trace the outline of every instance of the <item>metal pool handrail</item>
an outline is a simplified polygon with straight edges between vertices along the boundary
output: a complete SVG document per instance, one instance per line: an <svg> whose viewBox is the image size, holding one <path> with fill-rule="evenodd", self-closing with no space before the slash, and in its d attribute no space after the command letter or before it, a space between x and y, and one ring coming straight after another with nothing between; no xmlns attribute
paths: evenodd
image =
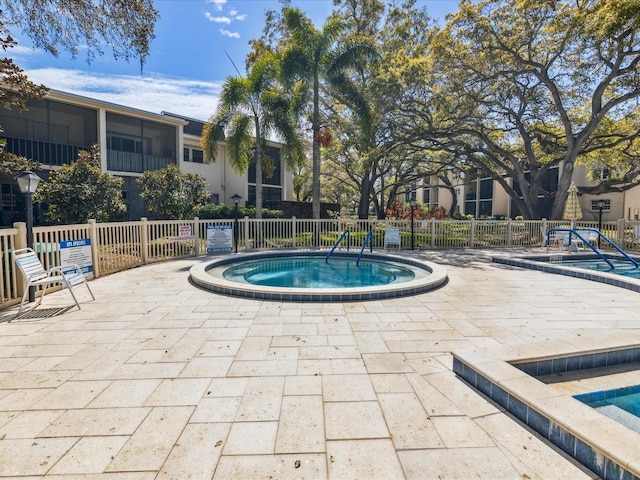
<svg viewBox="0 0 640 480"><path fill-rule="evenodd" d="M547 233L547 245L549 244L551 232L569 232L569 245L571 245L571 235L575 235L599 257L603 260L610 266L612 270L615 269L614 264L578 232L579 231L588 231L596 233L608 243L626 259L633 263L637 269L639 266L638 262L632 258L612 241L610 240L597 229L585 228L571 229L555 227L557 228L551 228Z"/></svg>
<svg viewBox="0 0 640 480"><path fill-rule="evenodd" d="M325 262L328 263L328 260L331 255L344 238L346 235L347 239L347 251L349 251L350 245L350 231L347 229L340 235L338 239L325 258Z"/></svg>
<svg viewBox="0 0 640 480"><path fill-rule="evenodd" d="M368 242L370 247L370 252L373 252L373 233L370 229L366 236L362 247L357 259L356 265L358 266L361 258L362 257L367 244Z"/></svg>
<svg viewBox="0 0 640 480"><path fill-rule="evenodd" d="M625 258L631 262L637 268L640 266L636 260L631 257L618 246L618 245L611 241L597 229L589 228L577 228L575 233L578 235L577 231L588 231L597 233L599 237L603 239L608 243L616 250ZM592 249L595 248L591 245Z"/></svg>

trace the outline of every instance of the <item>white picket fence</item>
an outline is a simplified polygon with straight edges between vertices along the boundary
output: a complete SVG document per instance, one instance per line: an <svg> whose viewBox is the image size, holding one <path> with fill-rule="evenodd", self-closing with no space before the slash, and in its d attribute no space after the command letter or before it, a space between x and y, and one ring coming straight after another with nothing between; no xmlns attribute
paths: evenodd
<svg viewBox="0 0 640 480"><path fill-rule="evenodd" d="M87 224L33 227L34 246L46 268L60 265L60 243L64 241L90 239L94 278L149 263L188 256L207 255L207 232L209 226L216 226L231 234L231 250L247 251L258 249L307 248L331 249L344 230L350 230L349 243L343 242L337 248L359 251L368 232L373 232L373 249L384 249L384 233L387 227L399 228L402 250L416 249L536 247L544 242L543 232L554 227L568 227L568 221L474 220L359 220L343 218L327 220L293 219L241 219L209 220L196 218L192 220L151 221L146 219L136 222L98 223L90 220ZM16 304L23 293L23 279L17 274L10 251L26 246L26 224L17 222L12 228L0 229L1 273L0 309ZM633 232L640 232L640 222L627 222L620 220L602 225L602 232L624 250L640 249L640 238ZM594 222L575 222L576 228L598 228Z"/></svg>

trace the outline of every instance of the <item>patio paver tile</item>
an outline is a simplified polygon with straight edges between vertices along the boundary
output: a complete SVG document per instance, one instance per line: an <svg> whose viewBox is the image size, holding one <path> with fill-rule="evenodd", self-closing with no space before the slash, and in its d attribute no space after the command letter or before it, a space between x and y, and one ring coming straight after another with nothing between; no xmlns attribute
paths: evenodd
<svg viewBox="0 0 640 480"><path fill-rule="evenodd" d="M275 444L278 427L278 422L273 421L257 422L239 422L233 423L225 444L223 450L223 455L249 455L272 454L274 453Z"/></svg>
<svg viewBox="0 0 640 480"><path fill-rule="evenodd" d="M327 441L327 449L329 476L330 480L360 478L370 480L388 480L404 478L402 467L390 439L376 439L360 440Z"/></svg>
<svg viewBox="0 0 640 480"><path fill-rule="evenodd" d="M183 431L158 474L155 480L177 480L193 478L204 479L211 479L219 461L225 441L231 427L231 423L207 423L205 424L188 424Z"/></svg>
<svg viewBox="0 0 640 480"><path fill-rule="evenodd" d="M374 438L389 438L390 434L380 407L379 403L375 401L362 401L358 402L337 402L325 403L325 428L327 440L357 439Z"/></svg>
<svg viewBox="0 0 640 480"><path fill-rule="evenodd" d="M140 471L159 470L162 466L177 440L184 429L194 409L187 406L173 406L169 407L154 407L147 417L129 439L105 470L114 472L123 471Z"/></svg>

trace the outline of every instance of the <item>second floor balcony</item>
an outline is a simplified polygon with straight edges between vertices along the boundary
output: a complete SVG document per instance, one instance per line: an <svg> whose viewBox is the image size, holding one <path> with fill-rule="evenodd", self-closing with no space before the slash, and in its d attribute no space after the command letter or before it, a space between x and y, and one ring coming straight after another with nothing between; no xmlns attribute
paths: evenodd
<svg viewBox="0 0 640 480"><path fill-rule="evenodd" d="M107 150L107 167L108 171L130 172L137 173L142 173L149 170L159 170L169 165L177 163L175 158L153 155L138 153L125 152L113 150Z"/></svg>

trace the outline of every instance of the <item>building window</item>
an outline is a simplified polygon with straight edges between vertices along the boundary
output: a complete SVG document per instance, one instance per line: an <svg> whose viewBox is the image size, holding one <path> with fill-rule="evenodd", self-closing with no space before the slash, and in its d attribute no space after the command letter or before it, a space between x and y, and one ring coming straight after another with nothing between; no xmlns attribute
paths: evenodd
<svg viewBox="0 0 640 480"><path fill-rule="evenodd" d="M8 184L2 184L1 187L2 195L1 199L2 205L2 209L5 210L13 211L17 209L16 190L12 185Z"/></svg>
<svg viewBox="0 0 640 480"><path fill-rule="evenodd" d="M185 147L184 150L184 161L187 162L200 163L200 164L204 163L204 154L202 150L198 149Z"/></svg>
<svg viewBox="0 0 640 480"><path fill-rule="evenodd" d="M202 150L196 149L192 149L192 161L195 163L204 163L204 155Z"/></svg>
<svg viewBox="0 0 640 480"><path fill-rule="evenodd" d="M598 212L599 210L598 206L599 202L602 202L602 206L603 206L602 210L608 212L609 212L611 207L611 203L610 199L600 199L598 200L591 200L591 211L594 212Z"/></svg>

